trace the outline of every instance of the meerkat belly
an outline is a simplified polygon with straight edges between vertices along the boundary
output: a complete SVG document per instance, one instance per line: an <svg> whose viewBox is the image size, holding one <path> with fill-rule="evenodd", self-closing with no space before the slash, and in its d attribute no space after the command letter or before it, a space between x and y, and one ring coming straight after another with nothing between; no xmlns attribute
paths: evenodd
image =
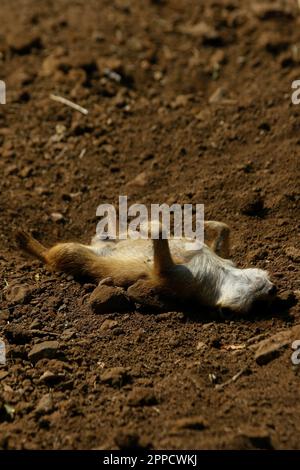
<svg viewBox="0 0 300 470"><path fill-rule="evenodd" d="M88 246L89 249L99 256L105 257L123 258L140 260L142 262L151 263L153 260L153 247L152 240L148 239L147 240L141 239L135 240L127 239L125 240L119 240L113 241L109 240L105 241L97 241ZM187 251L185 247L187 240L183 239L171 239L169 242L171 254L176 263L184 263L189 261L194 254L192 251Z"/></svg>

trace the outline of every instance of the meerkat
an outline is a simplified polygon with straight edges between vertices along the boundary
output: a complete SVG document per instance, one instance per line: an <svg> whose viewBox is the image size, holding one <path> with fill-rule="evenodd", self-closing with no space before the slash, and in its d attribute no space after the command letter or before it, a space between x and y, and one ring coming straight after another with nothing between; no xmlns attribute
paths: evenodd
<svg viewBox="0 0 300 470"><path fill-rule="evenodd" d="M267 272L261 269L253 268L243 269L236 267L234 263L228 259L230 254L230 229L226 224L214 221L205 221L205 242L201 248L195 251L186 250L187 239L164 239L162 225L158 225L159 235L158 239L134 239L99 240L95 236L89 246L78 243L59 243L48 249L24 231L17 231L16 240L21 249L37 258L47 265L50 269L70 274L76 277L87 277L99 282L108 277L113 285L127 288L138 281L142 280L149 285L158 289L166 289L181 300L193 300L201 305L223 309L228 309L237 313L248 313L255 301L270 300L275 297L276 287L270 280Z"/></svg>

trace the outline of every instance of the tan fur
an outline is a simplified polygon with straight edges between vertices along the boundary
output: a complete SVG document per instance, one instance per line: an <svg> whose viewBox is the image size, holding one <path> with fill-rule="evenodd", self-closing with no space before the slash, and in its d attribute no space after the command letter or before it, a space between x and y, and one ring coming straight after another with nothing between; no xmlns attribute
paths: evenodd
<svg viewBox="0 0 300 470"><path fill-rule="evenodd" d="M152 240L134 240L130 239L111 241L98 240L95 236L90 246L77 243L64 243L55 245L51 248L47 249L27 233L20 230L16 235L17 243L21 249L43 261L50 269L64 272L82 278L91 278L97 281L106 278L111 278L112 283L117 286L127 287L140 280L144 280L148 286L152 286L158 290L166 290L181 299L195 300L201 304L231 309L235 311L248 311L254 301L268 298L274 291L274 287L265 271L257 269L239 269L228 259L230 248L229 242L230 232L229 228L226 224L209 220L205 224L205 243L199 251L186 251L186 245L187 239L163 239L161 226L159 226L159 238Z"/></svg>

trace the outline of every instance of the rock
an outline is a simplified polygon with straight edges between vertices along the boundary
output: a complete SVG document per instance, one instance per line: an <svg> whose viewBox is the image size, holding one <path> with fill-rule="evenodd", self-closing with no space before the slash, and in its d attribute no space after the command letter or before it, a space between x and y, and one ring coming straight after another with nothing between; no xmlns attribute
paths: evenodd
<svg viewBox="0 0 300 470"><path fill-rule="evenodd" d="M101 325L100 327L100 331L104 331L109 330L115 328L118 324L119 323L115 320L106 319Z"/></svg>
<svg viewBox="0 0 300 470"><path fill-rule="evenodd" d="M114 367L106 370L101 374L100 378L103 383L106 383L114 387L121 387L127 383L130 382L130 376L128 372L128 368L122 367Z"/></svg>
<svg viewBox="0 0 300 470"><path fill-rule="evenodd" d="M51 413L53 411L54 405L53 407L53 402L51 394L44 394L46 395L42 396L37 405L35 409L35 414L38 416Z"/></svg>
<svg viewBox="0 0 300 470"><path fill-rule="evenodd" d="M41 329L43 325L42 324L38 319L36 319L30 324L29 329L29 330L36 329Z"/></svg>
<svg viewBox="0 0 300 470"><path fill-rule="evenodd" d="M29 300L32 293L32 290L26 285L18 284L14 284L16 285L9 286L5 292L5 296L7 301L11 304L20 304L25 303Z"/></svg>
<svg viewBox="0 0 300 470"><path fill-rule="evenodd" d="M200 111L195 115L195 117L196 119L205 123L209 122L211 118L211 113L210 109L204 109Z"/></svg>
<svg viewBox="0 0 300 470"><path fill-rule="evenodd" d="M14 417L15 410L9 404L5 403L4 399L0 396L0 423L4 422L5 421L12 421Z"/></svg>
<svg viewBox="0 0 300 470"><path fill-rule="evenodd" d="M260 39L259 37L258 43L259 47L274 55L276 55L287 49L289 45L289 39L285 39L282 34L277 33L279 32L273 32L269 31L261 34Z"/></svg>
<svg viewBox="0 0 300 470"><path fill-rule="evenodd" d="M253 450L251 449L271 450L274 448L273 446L271 437L269 431L265 429L251 429L241 430L238 435L233 438L232 443L232 449L243 450Z"/></svg>
<svg viewBox="0 0 300 470"><path fill-rule="evenodd" d="M276 19L280 20L287 19L292 19L294 16L291 10L288 5L284 5L276 0L271 0L273 1L256 3L258 2L253 3L251 2L250 6L254 14L261 20L269 20Z"/></svg>
<svg viewBox="0 0 300 470"><path fill-rule="evenodd" d="M59 60L55 57L53 56L49 56L45 58L42 64L40 74L41 77L48 77L55 74L55 73L58 69L59 64Z"/></svg>
<svg viewBox="0 0 300 470"><path fill-rule="evenodd" d="M103 73L104 70L110 70L119 73L123 72L122 71L122 61L119 59L112 57L102 57L97 60L97 66L100 73Z"/></svg>
<svg viewBox="0 0 300 470"><path fill-rule="evenodd" d="M284 330L270 337L263 340L257 344L251 346L251 349L255 349L255 359L258 365L264 365L268 363L274 359L280 356L286 347L291 346L292 342L300 338L300 325L297 325L287 330Z"/></svg>
<svg viewBox="0 0 300 470"><path fill-rule="evenodd" d="M60 382L65 378L65 374L63 373L54 373L48 370L46 370L42 375L39 380L39 382L44 383L49 386L52 386Z"/></svg>
<svg viewBox="0 0 300 470"><path fill-rule="evenodd" d="M209 99L209 103L212 104L221 102L225 97L226 99L227 92L225 88L221 87L220 87L216 89L210 97Z"/></svg>
<svg viewBox="0 0 300 470"><path fill-rule="evenodd" d="M43 358L48 358L48 359L56 357L59 353L59 345L58 341L44 341L46 342L39 343L34 346L31 350L28 355L28 359L31 361L35 362Z"/></svg>
<svg viewBox="0 0 300 470"><path fill-rule="evenodd" d="M9 309L2 309L4 310L0 310L0 322L1 320L4 321L8 321L10 317L10 313Z"/></svg>
<svg viewBox="0 0 300 470"><path fill-rule="evenodd" d="M5 334L10 343L17 344L24 344L30 341L31 341L32 337L33 336L31 331L26 329L19 325L11 324L9 324L5 329Z"/></svg>
<svg viewBox="0 0 300 470"><path fill-rule="evenodd" d="M64 330L60 337L63 341L68 341L73 338L76 334L76 331L73 329L69 328L69 329Z"/></svg>
<svg viewBox="0 0 300 470"><path fill-rule="evenodd" d="M227 62L227 58L225 53L223 49L218 49L218 50L214 52L210 59L210 63L211 67L215 68L226 63Z"/></svg>
<svg viewBox="0 0 300 470"><path fill-rule="evenodd" d="M89 299L89 303L93 311L98 314L101 314L117 312L130 311L132 307L132 305L128 297L123 289L119 287L115 287L104 285L99 285L92 293Z"/></svg>
<svg viewBox="0 0 300 470"><path fill-rule="evenodd" d="M50 217L53 222L62 222L64 220L64 216L60 213L58 212L54 212L50 214Z"/></svg>
<svg viewBox="0 0 300 470"><path fill-rule="evenodd" d="M285 249L285 251L286 255L295 262L298 263L300 262L300 249L298 249L292 246L290 246Z"/></svg>
<svg viewBox="0 0 300 470"><path fill-rule="evenodd" d="M132 180L126 185L136 187L134 186L142 187L147 186L145 185L149 184L149 175L147 172L143 172L139 174Z"/></svg>
<svg viewBox="0 0 300 470"><path fill-rule="evenodd" d="M0 380L2 380L8 376L9 374L10 373L4 370L0 370Z"/></svg>
<svg viewBox="0 0 300 470"><path fill-rule="evenodd" d="M191 417L181 418L179 419L174 422L174 428L179 430L184 429L199 430L199 431L203 430L208 427L208 425L205 419L201 416L193 416L195 417Z"/></svg>
<svg viewBox="0 0 300 470"><path fill-rule="evenodd" d="M203 341L199 341L196 346L196 350L198 351L203 349L206 345Z"/></svg>
<svg viewBox="0 0 300 470"><path fill-rule="evenodd" d="M35 35L27 32L28 33L20 32L16 32L16 33L9 35L7 39L8 46L10 47L11 51L21 55L29 54L33 49L40 49L43 47L42 42L40 36Z"/></svg>
<svg viewBox="0 0 300 470"><path fill-rule="evenodd" d="M151 443L145 438L139 436L135 431L128 429L122 429L124 430L120 430L115 436L114 439L115 443L119 448L121 450L144 449L148 449L151 448Z"/></svg>
<svg viewBox="0 0 300 470"><path fill-rule="evenodd" d="M245 215L252 216L260 216L262 213L264 209L264 200L260 193L254 192L250 192L240 196L242 197L241 198L240 207L240 212Z"/></svg>
<svg viewBox="0 0 300 470"><path fill-rule="evenodd" d="M168 310L173 307L171 297L167 301L161 296L159 291L149 283L143 280L139 280L127 289L127 293L130 299L134 302L141 305L144 308L149 308L153 310L158 311Z"/></svg>
<svg viewBox="0 0 300 470"><path fill-rule="evenodd" d="M171 108L173 109L177 109L181 107L185 107L188 103L191 95L178 95L171 103Z"/></svg>
<svg viewBox="0 0 300 470"><path fill-rule="evenodd" d="M131 406L148 406L155 405L157 404L157 400L153 391L153 390L145 388L137 387L136 387L129 393L128 398L128 404Z"/></svg>
<svg viewBox="0 0 300 470"><path fill-rule="evenodd" d="M201 38L203 45L212 46L222 46L223 42L221 35L211 26L204 22L200 22L193 25L184 25L179 28L179 32L197 38Z"/></svg>

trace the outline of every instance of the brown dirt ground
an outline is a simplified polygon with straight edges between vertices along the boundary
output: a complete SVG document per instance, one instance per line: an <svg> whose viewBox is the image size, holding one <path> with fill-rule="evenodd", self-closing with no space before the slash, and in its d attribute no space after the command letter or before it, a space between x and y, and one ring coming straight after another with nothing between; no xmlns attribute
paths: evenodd
<svg viewBox="0 0 300 470"><path fill-rule="evenodd" d="M294 0L283 2L286 7L263 8L262 3L233 0L144 0L75 0L1 0L0 77L7 83L7 104L0 108L0 153L1 293L0 333L8 345L8 365L0 367L0 446L4 449L75 449L140 447L182 449L300 448L299 368L291 366L291 348L264 366L257 365L251 349L231 350L227 346L240 344L259 334L271 335L300 322L299 300L299 194L300 106L291 105L291 81L300 78L300 14ZM98 315L91 312L86 301L94 285L81 285L66 276L47 272L45 268L16 250L11 232L22 225L48 244L70 239L88 242L96 230L96 207L102 202L115 202L120 194L128 194L131 202L154 203L205 203L205 218L226 221L233 230L233 259L241 266L254 265L268 270L277 285L282 302L275 304L269 313L255 312L248 318L226 320L201 316L201 308L192 314L139 312ZM34 344L46 340L58 340L62 355L32 363L27 356ZM89 109L87 117L49 99L49 93L64 95ZM100 376L111 367L125 367L114 387L103 381ZM7 293L15 284L24 286L27 295L13 301ZM220 390L214 384L223 383L245 368L247 372ZM211 95L222 86L224 98L210 100ZM106 318L116 320L107 330L99 329ZM55 374L50 381L39 380L46 370ZM196 417L197 425L182 423L179 419ZM64 218L58 222L50 218L53 212L60 212ZM144 172L141 185L132 184L132 180Z"/></svg>

